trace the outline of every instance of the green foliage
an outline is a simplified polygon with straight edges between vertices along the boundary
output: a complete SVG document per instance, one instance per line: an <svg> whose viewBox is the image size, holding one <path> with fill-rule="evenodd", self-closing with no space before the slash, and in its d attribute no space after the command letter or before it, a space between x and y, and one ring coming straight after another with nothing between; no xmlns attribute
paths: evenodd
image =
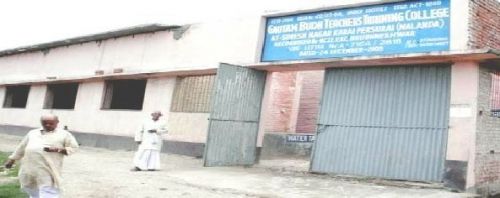
<svg viewBox="0 0 500 198"><path fill-rule="evenodd" d="M0 183L0 198L27 198L28 196L20 190L20 186L18 182L13 182L15 183L3 183L5 184ZM3 176L4 177L15 177L18 175L19 167L17 163L14 167L15 168L5 170L3 166L8 157L8 153L0 152L0 166L1 164L0 172L7 171L7 175L0 175L0 182Z"/></svg>
<svg viewBox="0 0 500 198"><path fill-rule="evenodd" d="M16 162L16 163L12 169L7 169L7 176L11 177L15 177L18 176L19 168L19 162ZM0 166L1 164L0 172L6 171L5 170L3 166L3 165L6 161L9 155L8 153L2 152L0 150Z"/></svg>
<svg viewBox="0 0 500 198"><path fill-rule="evenodd" d="M20 190L20 187L18 183L8 183L6 184L1 184L0 187L0 198L27 198L28 196Z"/></svg>

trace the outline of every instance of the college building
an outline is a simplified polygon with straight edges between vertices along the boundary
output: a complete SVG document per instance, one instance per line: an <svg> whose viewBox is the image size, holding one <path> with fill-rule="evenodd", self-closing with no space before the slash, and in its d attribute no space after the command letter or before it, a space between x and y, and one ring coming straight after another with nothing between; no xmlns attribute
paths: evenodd
<svg viewBox="0 0 500 198"><path fill-rule="evenodd" d="M491 195L500 193L500 3L496 0L406 0L367 1L354 4L335 4L319 8L268 13L262 16L219 20L205 23L172 25L153 24L133 27L47 43L0 51L0 133L22 135L30 128L39 127L39 115L52 112L60 117L60 126L72 131L82 145L118 149L134 149L133 135L152 110L161 110L170 130L166 136L163 152L202 157L206 166L253 165L260 159L301 158L310 160L310 172L439 183L453 189Z"/></svg>

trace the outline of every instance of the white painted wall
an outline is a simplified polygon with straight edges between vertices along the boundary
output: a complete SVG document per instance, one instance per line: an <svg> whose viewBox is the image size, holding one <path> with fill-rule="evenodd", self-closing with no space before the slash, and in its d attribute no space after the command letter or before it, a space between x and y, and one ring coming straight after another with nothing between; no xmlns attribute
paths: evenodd
<svg viewBox="0 0 500 198"><path fill-rule="evenodd" d="M171 112L169 120L168 119L169 133L167 139L179 141L205 143L206 141L209 122L208 117L209 119L209 113L191 113L175 112Z"/></svg>
<svg viewBox="0 0 500 198"><path fill-rule="evenodd" d="M107 74L111 73L114 68L123 68L125 73L165 71L181 69L193 69L216 68L220 62L241 63L253 62L255 56L257 45L258 30L260 18L251 19L231 20L200 24L193 24L178 41L173 38L173 32L165 31L105 40L101 42L94 42L55 48L45 52L38 52L19 54L11 56L0 57L0 84L45 80L48 77L66 78L89 77L94 76L95 70L103 70ZM51 110L43 109L46 85L34 85L31 89L26 109L0 108L0 124L39 127L39 115L50 112L60 116L60 126L67 125L70 130L93 133L127 136L132 136L143 120L149 118L149 113L154 110L161 110L165 116L161 118L169 121L170 134L166 138L172 140L194 142L205 142L208 125L208 114L190 113L169 113L176 78L164 78L148 79L143 107L142 111L124 110L101 110L104 85L104 81L87 81L80 84L74 110ZM0 99L3 103L5 87L0 86Z"/></svg>
<svg viewBox="0 0 500 198"><path fill-rule="evenodd" d="M474 186L475 180L474 174L475 150L475 140L476 135L477 111L478 88L479 76L479 64L472 62L461 62L452 64L450 108L450 118L448 134L447 149L446 160L468 161L467 180L466 188Z"/></svg>
<svg viewBox="0 0 500 198"><path fill-rule="evenodd" d="M175 78L154 78L148 80L145 93L145 98L142 110L101 110L102 98L104 87L104 81L86 82L80 84L74 110L70 110L42 109L45 95L46 85L40 85L32 86L28 100L28 104L26 109L22 109L4 108L0 109L0 124L39 127L39 116L45 113L54 113L60 117L60 126L68 126L70 130L93 133L127 136L132 136L144 119L149 119L150 112L157 110L164 112L165 116L160 119L168 120L170 105L175 84ZM3 95L5 89L1 87L0 91Z"/></svg>
<svg viewBox="0 0 500 198"><path fill-rule="evenodd" d="M469 35L469 2L466 0L450 0L450 50L455 51L466 50L468 49Z"/></svg>
<svg viewBox="0 0 500 198"><path fill-rule="evenodd" d="M260 18L246 19L219 21L201 24L193 24L178 41L173 38L173 32L164 31L105 40L101 42L91 42L63 47L53 48L45 52L38 52L19 54L4 57L0 57L0 63L1 73L0 84L41 80L54 76L60 78L84 77L94 76L95 70L102 70L109 75L116 68L123 68L125 73L132 72L152 72L162 70L216 68L219 62L242 63L249 63L254 61L257 45L258 30Z"/></svg>

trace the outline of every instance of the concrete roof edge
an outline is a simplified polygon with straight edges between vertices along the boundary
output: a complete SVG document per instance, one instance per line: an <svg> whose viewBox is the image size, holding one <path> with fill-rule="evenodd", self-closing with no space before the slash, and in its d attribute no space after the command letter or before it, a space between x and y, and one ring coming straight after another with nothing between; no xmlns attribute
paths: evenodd
<svg viewBox="0 0 500 198"><path fill-rule="evenodd" d="M57 77L54 79L41 78L37 79L25 79L18 81L0 81L0 87L5 86L19 85L40 84L62 83L67 82L79 82L97 80L127 79L144 78L168 77L171 76L187 76L204 75L215 74L217 70L217 67L208 67L206 68L183 68L163 70L162 69L145 71L132 71L125 73L115 73L100 75L85 75L71 76Z"/></svg>
<svg viewBox="0 0 500 198"><path fill-rule="evenodd" d="M129 27L113 30L92 34L71 38L65 39L44 43L34 45L24 46L16 48L0 51L0 57L29 52L37 51L59 47L78 44L95 41L103 40L112 38L123 37L138 34L154 32L175 29L181 27L180 25L173 25L151 24L144 24L146 25L141 25Z"/></svg>
<svg viewBox="0 0 500 198"><path fill-rule="evenodd" d="M452 51L440 51L420 53L402 54L385 55L363 56L332 58L319 59L301 60L278 61L270 62L265 62L251 63L241 64L244 66L253 67L257 67L277 65L283 65L304 64L317 63L321 64L335 62L355 62L360 61L381 60L413 58L445 57L452 56L463 56L483 54L487 54L492 55L490 59L500 58L500 51L498 50L486 48L479 49L456 50Z"/></svg>

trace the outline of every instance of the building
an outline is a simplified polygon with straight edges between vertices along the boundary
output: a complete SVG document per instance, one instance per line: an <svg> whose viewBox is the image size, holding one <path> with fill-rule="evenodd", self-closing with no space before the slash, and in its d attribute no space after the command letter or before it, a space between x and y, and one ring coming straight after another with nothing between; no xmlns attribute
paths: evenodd
<svg viewBox="0 0 500 198"><path fill-rule="evenodd" d="M54 112L62 117L62 123L76 133L82 144L112 148L132 148L131 137L135 129L150 111L159 109L166 113L170 131L164 151L203 157L205 166L235 165L252 165L257 159L262 145L262 155L311 155L310 171L416 181L437 182L455 189L490 194L500 193L500 136L499 95L500 3L495 0L468 1L432 0L407 1L368 1L364 3L269 14L260 18L216 21L212 23L177 26L148 25L0 52L0 67L2 71L0 98L4 98L4 108L0 109L1 132L17 133L26 127L36 127L38 115L44 112Z"/></svg>

